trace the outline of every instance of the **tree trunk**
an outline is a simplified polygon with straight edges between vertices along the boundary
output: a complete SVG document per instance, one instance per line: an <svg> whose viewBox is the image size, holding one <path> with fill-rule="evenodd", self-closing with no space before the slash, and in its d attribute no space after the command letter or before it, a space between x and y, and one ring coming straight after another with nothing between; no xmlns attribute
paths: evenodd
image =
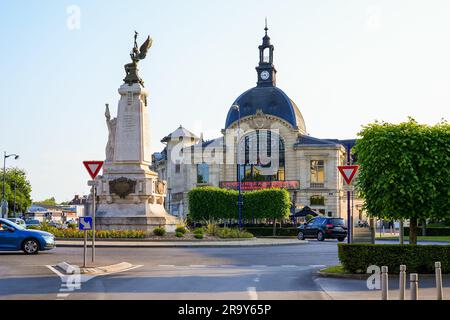
<svg viewBox="0 0 450 320"><path fill-rule="evenodd" d="M409 244L413 244L416 245L417 243L417 218L411 218L410 220L409 237Z"/></svg>
<svg viewBox="0 0 450 320"><path fill-rule="evenodd" d="M276 236L276 219L274 219L273 222L273 236Z"/></svg>
<svg viewBox="0 0 450 320"><path fill-rule="evenodd" d="M400 228L399 232L400 244L403 245L404 243L404 224L403 220L400 220Z"/></svg>

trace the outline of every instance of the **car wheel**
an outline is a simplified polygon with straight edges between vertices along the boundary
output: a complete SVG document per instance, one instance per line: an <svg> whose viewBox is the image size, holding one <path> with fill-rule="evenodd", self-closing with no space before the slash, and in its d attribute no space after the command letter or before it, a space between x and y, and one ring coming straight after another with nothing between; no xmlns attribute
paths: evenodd
<svg viewBox="0 0 450 320"><path fill-rule="evenodd" d="M324 235L320 230L317 235L317 240L319 241L323 241L325 240Z"/></svg>
<svg viewBox="0 0 450 320"><path fill-rule="evenodd" d="M339 243L340 242L342 242L346 239L343 237L342 237L338 238Z"/></svg>
<svg viewBox="0 0 450 320"><path fill-rule="evenodd" d="M27 254L37 254L39 250L39 245L36 239L28 239L26 240L25 240L22 246L22 250Z"/></svg>
<svg viewBox="0 0 450 320"><path fill-rule="evenodd" d="M303 232L299 232L297 237L299 241L300 240L304 240L305 238Z"/></svg>

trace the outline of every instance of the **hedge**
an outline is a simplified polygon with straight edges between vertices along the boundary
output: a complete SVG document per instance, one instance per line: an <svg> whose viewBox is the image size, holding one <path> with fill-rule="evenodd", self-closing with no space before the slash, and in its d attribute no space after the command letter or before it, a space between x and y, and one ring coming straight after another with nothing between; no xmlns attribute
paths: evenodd
<svg viewBox="0 0 450 320"><path fill-rule="evenodd" d="M339 259L345 270L351 273L366 273L368 267L372 265L380 266L388 266L390 273L398 273L400 265L404 264L407 268L407 272L413 272L426 274L435 273L434 266L435 262L440 261L442 265L442 273L450 273L450 246L438 245L403 245L355 244L338 244L338 253Z"/></svg>
<svg viewBox="0 0 450 320"><path fill-rule="evenodd" d="M273 236L273 227L244 227L246 231L247 231L258 237L267 236ZM276 236L297 236L299 232L297 228L293 227L288 227L290 228L277 228L276 231Z"/></svg>
<svg viewBox="0 0 450 320"><path fill-rule="evenodd" d="M146 235L144 231L138 230L96 230L96 237L104 239L124 239L128 238L135 239L140 239L145 238ZM45 231L53 234L57 238L84 238L84 231L80 231L76 229L58 229L54 227L44 225L40 227L33 227L32 229ZM93 231L88 231L88 237L91 238L93 234Z"/></svg>
<svg viewBox="0 0 450 320"><path fill-rule="evenodd" d="M238 192L234 190L229 190L212 187L200 187L192 190L188 193L189 205L189 215L192 220L200 221L203 220L238 219L238 207L237 203L238 199ZM245 220L258 219L282 219L288 217L290 213L290 200L289 193L283 189L268 189L264 190L250 191L242 193L243 199L243 203L242 218Z"/></svg>
<svg viewBox="0 0 450 320"><path fill-rule="evenodd" d="M426 236L450 236L450 228L442 227L427 227L426 230ZM405 236L409 236L409 227L404 227L404 232ZM422 228L420 227L418 227L418 235L422 235L423 236Z"/></svg>

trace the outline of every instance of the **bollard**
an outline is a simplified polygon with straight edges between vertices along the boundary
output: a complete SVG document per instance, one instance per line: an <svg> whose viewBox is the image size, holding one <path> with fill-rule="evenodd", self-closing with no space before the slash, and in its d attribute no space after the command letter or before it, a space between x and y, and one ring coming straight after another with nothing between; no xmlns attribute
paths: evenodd
<svg viewBox="0 0 450 320"><path fill-rule="evenodd" d="M437 300L443 300L443 290L442 279L441 262L435 262L435 266L436 284L437 296Z"/></svg>
<svg viewBox="0 0 450 320"><path fill-rule="evenodd" d="M414 274L410 274L410 286L411 300L418 300L418 274L416 273L412 273Z"/></svg>
<svg viewBox="0 0 450 320"><path fill-rule="evenodd" d="M381 287L382 295L381 299L384 300L388 300L388 267L386 266L382 266L381 271Z"/></svg>
<svg viewBox="0 0 450 320"><path fill-rule="evenodd" d="M406 265L400 265L399 285L399 300L405 300L406 281Z"/></svg>

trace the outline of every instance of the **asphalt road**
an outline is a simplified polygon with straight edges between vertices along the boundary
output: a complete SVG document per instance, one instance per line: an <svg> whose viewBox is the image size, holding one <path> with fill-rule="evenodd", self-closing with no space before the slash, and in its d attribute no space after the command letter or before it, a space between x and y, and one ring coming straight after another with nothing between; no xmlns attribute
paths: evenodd
<svg viewBox="0 0 450 320"><path fill-rule="evenodd" d="M61 248L31 256L20 253L0 253L0 299L182 299L326 299L327 295L314 280L314 272L325 265L333 265L338 263L337 252L337 241L328 241L321 243L312 240L310 244L294 246L222 248L98 248L96 265L100 266L124 262L142 266L132 270L114 274L99 276L90 279L83 276L83 282L80 290L65 292L60 277L47 267L63 261L78 265L82 264L82 248Z"/></svg>
<svg viewBox="0 0 450 320"><path fill-rule="evenodd" d="M66 282L47 266L64 261L77 265L82 265L82 248L61 248L31 256L20 253L10 253L0 252L0 299L40 299L59 300L82 299L90 300L103 299L147 299L151 300L170 299L206 300L211 299L293 299L298 300L315 299L380 299L380 292L367 290L366 280L320 278L315 275L316 271L326 266L338 264L337 249L337 242L332 240L321 242L311 240L310 243L296 246L245 247L231 248L97 248L96 267L126 262L140 267L123 272L99 276L82 276L81 288L73 291L67 291ZM434 278L420 279L420 299L431 299L435 298ZM398 296L398 280L392 279L389 284L392 298ZM444 296L448 299L450 295L450 278L444 279Z"/></svg>

